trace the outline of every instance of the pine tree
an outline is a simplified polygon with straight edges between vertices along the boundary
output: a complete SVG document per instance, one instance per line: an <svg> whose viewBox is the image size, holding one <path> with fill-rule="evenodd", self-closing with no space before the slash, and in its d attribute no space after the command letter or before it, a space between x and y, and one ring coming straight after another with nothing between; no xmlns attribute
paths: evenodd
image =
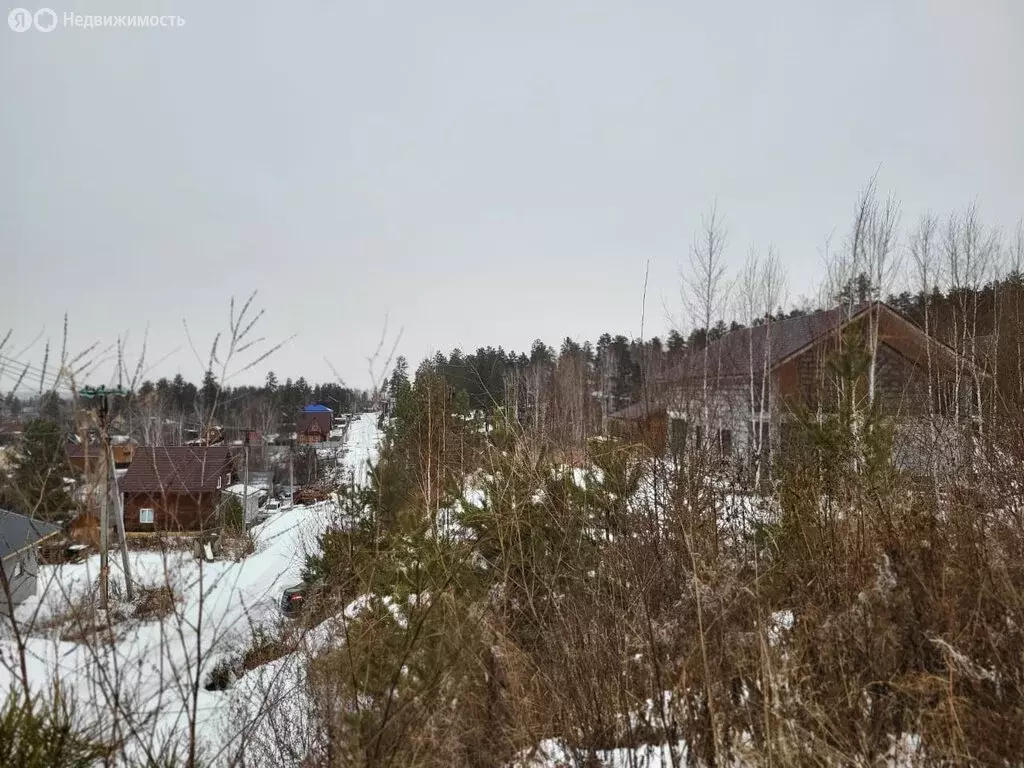
<svg viewBox="0 0 1024 768"><path fill-rule="evenodd" d="M200 395L204 418L204 421L211 420L217 403L219 391L219 385L211 369L205 373Z"/></svg>
<svg viewBox="0 0 1024 768"><path fill-rule="evenodd" d="M5 494L11 504L27 515L47 520L58 519L66 515L73 507L73 503L65 488L64 477L70 473L67 458L64 438L58 424L52 420L37 419L30 422L26 427L22 442L13 463L12 481Z"/></svg>

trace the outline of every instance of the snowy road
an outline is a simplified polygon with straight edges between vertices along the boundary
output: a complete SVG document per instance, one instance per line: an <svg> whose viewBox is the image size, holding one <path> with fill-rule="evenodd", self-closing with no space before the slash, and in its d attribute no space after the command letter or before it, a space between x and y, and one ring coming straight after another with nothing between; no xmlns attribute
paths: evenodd
<svg viewBox="0 0 1024 768"><path fill-rule="evenodd" d="M240 562L199 563L187 552L156 553L136 552L130 556L136 582L148 586L171 584L180 600L176 611L162 621L126 622L118 628L114 644L61 641L57 618L87 597L98 576L98 555L81 564L41 567L36 599L17 608L18 624L28 628L26 663L29 685L36 691L48 691L58 681L77 704L82 718L107 708L116 687L119 705L142 725L135 735L143 742L158 734L181 744L187 736L187 711L196 674L196 658L201 657L200 684L219 659L243 651L254 626L270 626L279 620L278 601L283 589L299 580L306 554L316 549L319 535L338 512L331 503L281 510L252 530L257 551ZM227 711L234 698L225 692L208 692L200 686L197 703L200 737L215 754L231 737L232 713ZM356 482L365 482L369 462L376 459L379 437L375 414L362 414L351 423L342 462ZM0 638L0 694L20 685L20 667L13 639ZM123 581L116 567L112 567L112 582Z"/></svg>

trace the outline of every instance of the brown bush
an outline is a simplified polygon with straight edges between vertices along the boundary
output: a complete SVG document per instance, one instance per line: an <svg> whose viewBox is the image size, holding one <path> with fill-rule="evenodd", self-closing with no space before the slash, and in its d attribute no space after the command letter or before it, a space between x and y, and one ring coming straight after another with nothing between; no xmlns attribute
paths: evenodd
<svg viewBox="0 0 1024 768"><path fill-rule="evenodd" d="M136 605L134 615L137 619L144 621L161 619L171 614L174 610L179 597L170 585L137 587L138 594L136 598Z"/></svg>

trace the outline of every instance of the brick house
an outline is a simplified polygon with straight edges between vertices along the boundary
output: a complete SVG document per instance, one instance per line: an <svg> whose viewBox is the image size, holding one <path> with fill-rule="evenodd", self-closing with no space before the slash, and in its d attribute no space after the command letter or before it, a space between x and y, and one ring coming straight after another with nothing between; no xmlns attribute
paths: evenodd
<svg viewBox="0 0 1024 768"><path fill-rule="evenodd" d="M877 345L874 362L874 394L880 410L898 424L897 438L903 437L902 460L913 464L908 438L929 412L929 390L932 394L933 413L967 412L966 402L972 397L970 372L955 352L882 301L851 307L839 307L732 331L711 342L705 350L694 351L656 379L653 396L610 415L611 433L660 449L680 450L693 443L719 451L723 457L745 459L782 447L789 427L801 413L831 414L838 408L838 375L835 366L838 352L852 344L867 352L870 328L877 327ZM860 375L856 397L862 402L867 402L867 376ZM705 378L709 387L706 408L703 394ZM953 386L954 380L960 382L959 392Z"/></svg>
<svg viewBox="0 0 1024 768"><path fill-rule="evenodd" d="M181 447L137 447L131 465L119 484L124 497L124 524L127 531L194 531L220 527L219 514L223 490L235 480L235 465L231 454L226 446L185 446Z"/></svg>

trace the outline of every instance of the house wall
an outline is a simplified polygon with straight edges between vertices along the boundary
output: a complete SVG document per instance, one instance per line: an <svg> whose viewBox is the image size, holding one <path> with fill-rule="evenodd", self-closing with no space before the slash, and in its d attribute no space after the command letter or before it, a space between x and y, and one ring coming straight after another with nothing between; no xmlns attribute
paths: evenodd
<svg viewBox="0 0 1024 768"><path fill-rule="evenodd" d="M35 547L28 547L20 552L11 554L0 563L0 567L4 570L10 590L10 598L0 590L0 615L8 615L12 602L15 607L36 594L38 562ZM15 576L20 566L21 573Z"/></svg>
<svg viewBox="0 0 1024 768"><path fill-rule="evenodd" d="M875 379L876 394L884 413L895 417L914 416L922 416L928 414L927 372L885 344L881 344L877 351Z"/></svg>
<svg viewBox="0 0 1024 768"><path fill-rule="evenodd" d="M898 451L903 465L915 463L926 453L934 453L934 445L940 438L962 454L964 427L946 418L940 437L931 424L924 440L921 426L929 412L927 355L930 350L935 360L936 393L948 384L950 359L939 347L933 346L919 329L884 308L877 316L879 340L875 362L875 397L882 412L896 421L895 459ZM778 450L784 442L788 424L806 411L834 413L840 404L837 376L829 364L844 340L867 340L868 325L866 317L861 317L840 334L831 333L809 348L776 367L771 376L766 411L771 449ZM751 455L755 441L755 423L760 421L761 388L755 384L753 414L749 376L740 376L734 379L712 382L706 417L701 395L702 383L693 378L679 383L669 402L665 432L668 441L672 440L674 420L687 421L687 440L695 440L698 427L704 440L713 439L723 430L730 430L732 455L741 459ZM868 382L865 374L858 382L858 397L865 405L868 398ZM951 393L945 399L959 398L965 413L970 391ZM940 370L940 360L947 369Z"/></svg>
<svg viewBox="0 0 1024 768"><path fill-rule="evenodd" d="M773 450L779 447L784 424L802 412L820 408L829 413L838 405L838 394L832 374L826 369L826 361L835 348L831 341L810 350L780 366L775 372L767 389L767 406L768 436ZM677 408L670 410L670 416L687 419L690 425L690 439L694 439L694 428L701 426L703 439L714 438L722 430L730 430L733 456L749 456L756 444L753 422L761 420L761 388L755 383L753 420L749 381L731 380L718 384L710 394L708 425L704 424L702 398L691 390L687 396L679 395ZM876 396L884 413L899 418L914 418L927 413L927 384L924 370L885 343L878 346L875 377ZM866 382L861 397L867 398Z"/></svg>
<svg viewBox="0 0 1024 768"><path fill-rule="evenodd" d="M98 470L100 465L98 452L89 452L88 461L84 455L79 455L69 456L68 460L71 468L78 473L94 472Z"/></svg>
<svg viewBox="0 0 1024 768"><path fill-rule="evenodd" d="M939 450L953 464L959 463L964 454L963 431L950 419L939 416L934 429L929 424L928 372L923 363L897 350L886 341L881 341L877 349L875 364L875 397L881 413L893 420L893 460L896 465L913 472L924 472ZM820 408L823 413L834 412L839 402L839 395L833 374L827 371L825 364L830 348L822 346L788 362L778 369L778 386L781 393L779 420L783 422L793 419L801 410ZM868 402L867 378L860 380L858 395L863 403ZM901 338L890 336L892 343L900 343Z"/></svg>
<svg viewBox="0 0 1024 768"><path fill-rule="evenodd" d="M114 463L117 468L126 468L130 465L134 457L135 449L135 445L131 443L114 444L111 449Z"/></svg>
<svg viewBox="0 0 1024 768"><path fill-rule="evenodd" d="M791 416L803 410L821 410L826 413L834 412L840 402L834 374L827 369L827 359L836 351L833 343L814 348L780 366L776 372L780 403L784 416ZM885 413L893 416L928 413L926 372L922 368L884 342L877 347L875 367L875 395ZM858 396L866 400L868 396L866 377L860 381Z"/></svg>
<svg viewBox="0 0 1024 768"><path fill-rule="evenodd" d="M126 531L137 532L168 531L191 531L208 529L218 527L217 512L220 495L219 491L195 494L125 494L124 503L124 523ZM139 522L139 511L143 508L154 508L154 524L144 524Z"/></svg>
<svg viewBox="0 0 1024 768"><path fill-rule="evenodd" d="M301 413L296 422L297 442L303 444L319 443L327 440L330 434L332 417L331 413L325 412Z"/></svg>
<svg viewBox="0 0 1024 768"><path fill-rule="evenodd" d="M671 445L679 421L686 421L686 441L690 445L700 436L701 444L714 450L726 449L730 458L744 459L752 453L756 445L754 421L760 430L762 421L768 424L767 438L774 444L778 421L773 385L768 385L762 394L760 382L756 382L753 394L753 410L750 381L733 378L709 386L706 424L702 385L679 390L671 397L664 429L665 438L661 449L678 450L678 446ZM764 396L764 407L760 404Z"/></svg>

